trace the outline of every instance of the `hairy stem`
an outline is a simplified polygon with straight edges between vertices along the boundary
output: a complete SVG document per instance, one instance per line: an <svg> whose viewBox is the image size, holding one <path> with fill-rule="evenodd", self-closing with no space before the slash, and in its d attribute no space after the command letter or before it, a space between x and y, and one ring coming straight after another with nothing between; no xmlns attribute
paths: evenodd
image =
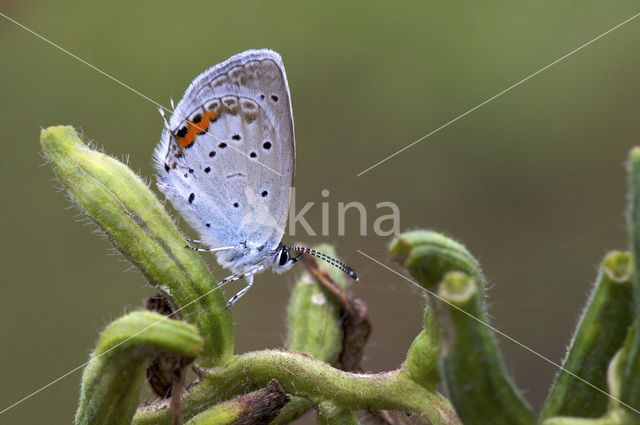
<svg viewBox="0 0 640 425"><path fill-rule="evenodd" d="M164 316L149 312L136 312L125 316L111 323L101 334L96 349L83 373L80 403L76 415L76 425L94 425L103 424L107 425L130 424L136 408L140 390L145 381L144 374L148 360L153 353L165 352L189 359L194 359L202 350L203 342L194 326L184 322L169 320Z"/></svg>
<svg viewBox="0 0 640 425"><path fill-rule="evenodd" d="M631 282L633 271L633 263L629 254L621 252L611 252L605 258L601 266L598 278L577 328L563 366L567 370L606 392L607 387L606 370L613 357L623 344L627 331L632 319L631 297L632 293ZM609 400L607 396L566 372L560 371L545 402L540 416L542 420L554 416L598 417L605 413Z"/></svg>
<svg viewBox="0 0 640 425"><path fill-rule="evenodd" d="M631 251L635 267L635 272L632 280L633 292L633 311L635 315L631 329L628 335L623 349L624 357L622 373L622 384L621 399L635 409L640 411L640 147L636 147L631 150L629 163L630 181L630 200L629 221L631 241Z"/></svg>
<svg viewBox="0 0 640 425"><path fill-rule="evenodd" d="M530 407L518 393L512 381L506 372L492 333L485 324L488 320L484 308L484 279L477 261L463 245L437 233L428 231L415 231L400 235L390 246L391 257L402 264L423 287L433 293L438 285L438 295L450 303L439 304L451 318L449 344L441 359L443 380L450 399L461 421L466 425L491 423L496 424L532 424L536 422Z"/></svg>
<svg viewBox="0 0 640 425"><path fill-rule="evenodd" d="M280 410L290 399L280 386L277 381L272 380L266 388L244 395L236 397L231 400L218 404L202 413L195 416L184 425L266 425L270 423Z"/></svg>
<svg viewBox="0 0 640 425"><path fill-rule="evenodd" d="M41 144L57 175L77 203L101 228L118 249L143 272L150 284L163 291L172 304L172 309L188 321L197 325L201 334L206 336L204 351L197 361L207 368L232 355L234 339L232 322L223 297L215 280L199 256L185 247L184 239L175 226L159 201L143 181L124 164L104 154L86 146L72 127L59 126L43 130L41 134Z"/></svg>
<svg viewBox="0 0 640 425"><path fill-rule="evenodd" d="M422 422L435 424L458 424L457 420L447 400L435 391L430 391L415 383L401 370L376 374L358 374L341 371L306 355L275 350L266 350L238 356L221 367L210 370L203 370L203 377L197 392L187 393L183 399L183 409L184 413L200 411L215 401L211 399L214 394L220 399L228 399L241 392L248 386L252 388L259 388L266 385L272 379L277 379L287 393L305 397L317 405L328 400L341 407L355 410L378 409L399 410L416 414ZM134 424L168 424L167 412L149 410L139 412L134 418Z"/></svg>
<svg viewBox="0 0 640 425"><path fill-rule="evenodd" d="M338 302L309 273L305 272L292 291L288 311L288 321L289 329L287 347L289 351L305 354L332 365L336 364L342 348L343 340L343 333L341 323L341 309ZM291 401L282 409L274 424L287 423L305 413L312 406L308 399L300 397L292 397ZM339 286L344 290L346 286L345 274L336 268L331 267L326 270ZM329 245L324 244L313 248L332 257L337 257L335 250Z"/></svg>
<svg viewBox="0 0 640 425"><path fill-rule="evenodd" d="M619 402L621 391L623 363L624 363L624 350L620 349L613 357L607 369L607 384L608 392L611 396L608 401L608 407L605 414L596 418L586 418L563 416L558 416L549 418L543 421L541 425L637 425L640 421L636 413L631 411Z"/></svg>
<svg viewBox="0 0 640 425"><path fill-rule="evenodd" d="M359 421L356 417L352 410L343 407L337 406L333 403L328 401L324 401L318 407L317 423L321 425L360 425Z"/></svg>
<svg viewBox="0 0 640 425"><path fill-rule="evenodd" d="M438 369L438 361L440 357L442 349L442 330L436 316L436 307L432 298L427 298L427 302L425 307L423 320L424 328L412 343L407 354L407 358L403 366L410 378L421 385L426 388L434 388L440 381L440 373Z"/></svg>
<svg viewBox="0 0 640 425"><path fill-rule="evenodd" d="M519 395L505 370L497 349L493 335L488 327L482 323L487 321L477 281L461 272L449 272L439 287L438 294L454 306L449 305L445 306L451 318L451 332L449 346L442 359L444 380L447 392L459 416L465 425L474 424L486 424L489 418L492 424L534 424L536 421L530 408ZM482 322L476 321L473 317L479 318Z"/></svg>

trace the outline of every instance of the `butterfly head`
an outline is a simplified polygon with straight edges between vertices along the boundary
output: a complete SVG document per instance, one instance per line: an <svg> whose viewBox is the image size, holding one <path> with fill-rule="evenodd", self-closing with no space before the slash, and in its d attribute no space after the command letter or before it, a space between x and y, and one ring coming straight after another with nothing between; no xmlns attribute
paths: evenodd
<svg viewBox="0 0 640 425"><path fill-rule="evenodd" d="M305 253L320 259L341 270L355 281L359 283L359 278L355 270L345 264L334 258L330 257L323 253L303 246L295 246L289 247L282 245L274 252L272 268L277 273L282 273L290 269L301 257ZM291 256L290 252L294 252L294 256Z"/></svg>
<svg viewBox="0 0 640 425"><path fill-rule="evenodd" d="M280 246L276 251L273 257L273 262L272 267L274 271L279 274L283 273L291 268L297 261L299 257L291 257L289 252L289 248L285 246Z"/></svg>

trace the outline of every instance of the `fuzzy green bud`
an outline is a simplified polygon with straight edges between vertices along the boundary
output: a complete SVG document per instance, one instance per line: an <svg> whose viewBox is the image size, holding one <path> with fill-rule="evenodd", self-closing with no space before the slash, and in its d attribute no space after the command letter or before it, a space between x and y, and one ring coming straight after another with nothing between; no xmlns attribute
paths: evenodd
<svg viewBox="0 0 640 425"><path fill-rule="evenodd" d="M185 248L185 241L158 199L141 179L124 164L100 152L87 147L72 127L59 126L43 130L41 134L41 144L59 179L82 210L96 222L122 254L141 270L150 283L164 292L172 305L172 309L188 321L197 325L202 335L207 335L205 348L199 361L203 366L214 366L220 359L228 359L233 353L233 329L231 319L221 292L217 287L217 283L202 260L196 253Z"/></svg>
<svg viewBox="0 0 640 425"><path fill-rule="evenodd" d="M130 424L136 409L140 390L145 381L144 377L147 363L153 353L164 352L192 360L202 352L203 342L196 327L185 322L170 319L166 316L150 312L136 312L127 315L113 322L101 333L96 349L83 373L80 403L76 415L76 424L107 425Z"/></svg>

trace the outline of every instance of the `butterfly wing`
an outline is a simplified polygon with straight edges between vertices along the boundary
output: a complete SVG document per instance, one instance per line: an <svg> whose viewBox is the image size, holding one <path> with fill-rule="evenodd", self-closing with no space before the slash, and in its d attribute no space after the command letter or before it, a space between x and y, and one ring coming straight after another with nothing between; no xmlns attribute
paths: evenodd
<svg viewBox="0 0 640 425"><path fill-rule="evenodd" d="M283 235L290 204L290 189L293 184L295 161L294 131L290 96L284 67L278 54L269 50L253 50L239 54L203 73L194 80L175 109L155 153L158 186L174 206L198 232L202 240L210 247L241 246L245 248L218 253L218 260L223 266L241 270L262 260L277 248Z"/></svg>

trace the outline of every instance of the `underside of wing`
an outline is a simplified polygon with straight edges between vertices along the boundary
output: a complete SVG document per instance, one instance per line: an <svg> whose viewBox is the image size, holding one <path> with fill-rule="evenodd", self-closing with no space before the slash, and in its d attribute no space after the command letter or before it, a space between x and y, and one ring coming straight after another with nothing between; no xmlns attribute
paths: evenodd
<svg viewBox="0 0 640 425"><path fill-rule="evenodd" d="M175 109L155 153L155 161L158 172L158 186L176 208L199 233L203 241L212 247L243 245L247 248L266 252L275 249L281 240L288 213L295 162L294 132L290 98L285 72L279 54L268 50L243 52L204 72L192 83ZM223 259L236 254L221 253Z"/></svg>

